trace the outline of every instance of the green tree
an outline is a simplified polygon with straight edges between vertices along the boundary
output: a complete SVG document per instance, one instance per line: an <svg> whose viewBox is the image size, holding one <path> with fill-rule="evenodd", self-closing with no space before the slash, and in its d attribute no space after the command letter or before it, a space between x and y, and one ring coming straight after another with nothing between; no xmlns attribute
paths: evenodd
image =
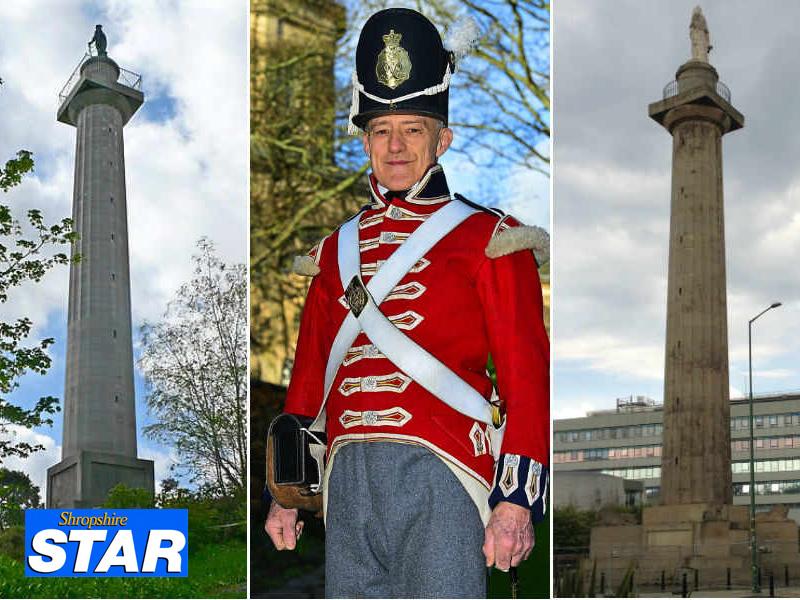
<svg viewBox="0 0 800 600"><path fill-rule="evenodd" d="M141 488L132 488L120 483L111 488L104 503L104 508L154 508L154 497L148 490Z"/></svg>
<svg viewBox="0 0 800 600"><path fill-rule="evenodd" d="M39 488L33 484L28 475L20 471L11 470L4 468L0 468L0 532L15 526L20 526L24 524L24 510L31 508L39 508L41 505Z"/></svg>
<svg viewBox="0 0 800 600"><path fill-rule="evenodd" d="M275 383L284 382L293 356L300 311L308 280L290 274L294 257L305 253L362 204L366 192L360 184L368 165L362 150L354 146L343 128L336 128L337 99L347 91L334 80L334 62L338 41L346 29L344 8L333 2L311 4L286 0L252 2L254 28L251 38L251 201L250 218L251 240L251 369L254 377Z"/></svg>
<svg viewBox="0 0 800 600"><path fill-rule="evenodd" d="M581 510L571 505L560 508L556 508L553 512L553 525L554 549L560 553L588 553L592 526L597 522L597 512L592 510Z"/></svg>
<svg viewBox="0 0 800 600"><path fill-rule="evenodd" d="M45 374L52 362L46 351L55 341L50 337L33 344L25 343L34 323L28 317L22 317L12 322L0 322L0 464L5 457L14 456L23 458L43 448L42 444L33 444L14 440L13 427L31 428L43 425L52 425L52 415L59 410L57 397L49 396L40 398L29 408L14 403L5 397L19 387L20 378L27 373ZM11 289L26 282L38 282L52 267L69 263L70 259L65 251L56 251L59 247L71 245L78 237L72 230L72 221L67 218L52 224L46 223L41 210L29 209L22 220L16 217L8 204L0 204L0 304L8 300ZM22 182L23 177L34 169L33 153L22 149L0 169L0 189L5 193ZM79 260L77 255L71 260Z"/></svg>
<svg viewBox="0 0 800 600"><path fill-rule="evenodd" d="M198 241L199 254L193 257L195 277L180 288L158 323L143 323L141 330L143 350L139 363L147 384L147 403L155 422L145 428L145 434L176 449L182 465L195 482L214 487L221 496L234 495L244 489L247 467L246 428L247 368L247 274L244 264L226 265L216 256L213 245L208 239Z"/></svg>

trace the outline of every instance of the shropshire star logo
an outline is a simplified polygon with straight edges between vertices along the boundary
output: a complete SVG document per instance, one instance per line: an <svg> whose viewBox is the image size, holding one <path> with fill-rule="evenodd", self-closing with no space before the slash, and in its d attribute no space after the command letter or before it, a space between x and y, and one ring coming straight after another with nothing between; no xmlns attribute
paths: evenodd
<svg viewBox="0 0 800 600"><path fill-rule="evenodd" d="M382 37L385 47L378 55L376 67L376 75L379 82L392 89L394 89L409 79L412 67L411 61L407 51L400 44L402 34L396 33L393 29Z"/></svg>

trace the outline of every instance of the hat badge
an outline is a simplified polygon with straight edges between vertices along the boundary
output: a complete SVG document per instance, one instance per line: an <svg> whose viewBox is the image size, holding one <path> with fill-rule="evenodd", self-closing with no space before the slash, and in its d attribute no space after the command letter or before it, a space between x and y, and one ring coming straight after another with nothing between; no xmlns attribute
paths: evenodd
<svg viewBox="0 0 800 600"><path fill-rule="evenodd" d="M412 66L410 58L407 51L399 45L403 34L396 33L393 29L387 34L382 36L385 46L378 55L376 67L376 74L378 81L389 88L394 89L409 79Z"/></svg>

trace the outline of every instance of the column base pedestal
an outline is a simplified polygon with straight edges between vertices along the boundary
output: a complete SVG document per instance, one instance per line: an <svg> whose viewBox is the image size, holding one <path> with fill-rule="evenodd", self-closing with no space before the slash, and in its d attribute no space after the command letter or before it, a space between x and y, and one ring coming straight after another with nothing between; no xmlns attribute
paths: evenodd
<svg viewBox="0 0 800 600"><path fill-rule="evenodd" d="M91 451L83 451L78 454L65 458L47 470L47 508L90 508L102 506L110 489L120 483L132 488L143 488L154 494L154 461L125 456Z"/></svg>
<svg viewBox="0 0 800 600"><path fill-rule="evenodd" d="M640 590L654 590L660 588L663 574L665 591L680 591L683 575L687 574L688 590L694 590L696 580L701 589L724 589L728 585L749 587L752 581L749 518L749 506L687 504L657 506L643 509L642 525L615 525L593 527L591 534L590 558L582 561L582 571L587 582L594 566L598 582L602 573L608 586L613 590L622 580L628 570L633 568L636 587ZM767 585L770 572L782 582L787 568L793 582L800 578L800 553L798 549L798 526L795 521L775 512L757 514L756 531L763 585Z"/></svg>

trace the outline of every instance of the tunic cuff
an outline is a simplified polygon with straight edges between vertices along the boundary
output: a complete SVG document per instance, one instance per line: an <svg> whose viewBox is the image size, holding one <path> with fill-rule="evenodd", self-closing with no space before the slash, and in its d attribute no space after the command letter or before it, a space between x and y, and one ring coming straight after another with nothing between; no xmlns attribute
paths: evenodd
<svg viewBox="0 0 800 600"><path fill-rule="evenodd" d="M534 523L542 521L545 515L549 471L548 467L528 457L515 454L502 454L498 462L497 467L494 486L489 497L489 505L492 510L500 501L507 501L529 509Z"/></svg>

